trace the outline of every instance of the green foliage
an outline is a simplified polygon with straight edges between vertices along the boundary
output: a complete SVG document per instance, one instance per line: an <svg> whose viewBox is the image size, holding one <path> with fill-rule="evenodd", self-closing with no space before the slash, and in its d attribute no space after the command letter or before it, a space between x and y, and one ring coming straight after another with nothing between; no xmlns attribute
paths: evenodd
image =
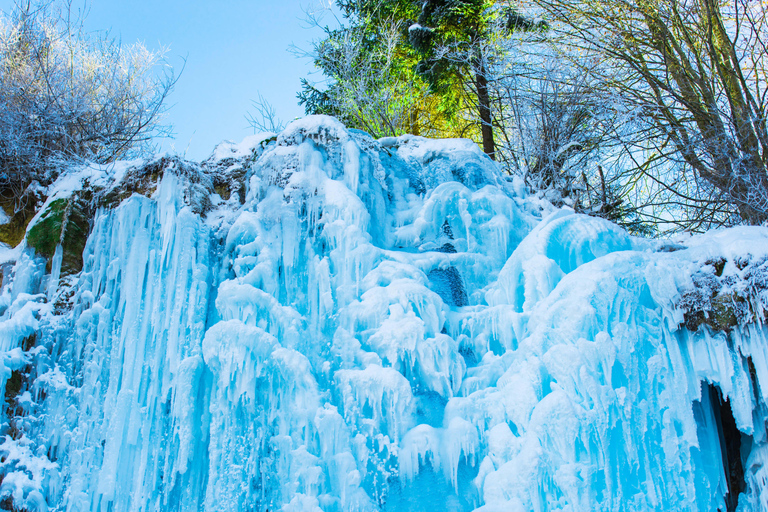
<svg viewBox="0 0 768 512"><path fill-rule="evenodd" d="M428 0L424 2L412 2L422 6L417 23L409 28L409 43L419 52L420 58L415 71L429 83L432 89L443 95L467 91L467 84L476 81L478 73L484 73L488 65L487 61L499 57L494 41L500 28L507 32L542 30L546 25L528 20L508 5L501 6L494 0Z"/></svg>
<svg viewBox="0 0 768 512"><path fill-rule="evenodd" d="M429 85L430 91L441 97L441 103L449 117L463 116L477 122L484 122L490 126L490 111L484 116L478 109L489 109L487 90L481 90L477 82L478 68L483 57L483 44L487 39L492 12L493 2L486 0L428 0L422 3L417 23L409 28L409 43L420 55L414 71ZM488 136L483 132L483 138Z"/></svg>
<svg viewBox="0 0 768 512"><path fill-rule="evenodd" d="M497 43L498 38L516 31L528 31L537 30L544 27L526 19L510 6L491 0L427 0L422 3L418 23L411 26L409 32L409 43L419 52L420 58L415 71L430 85L430 90L445 99L455 109L451 112L472 120L478 125L484 151L492 158L496 159L497 147L493 130L498 127L492 104L496 103L491 84L490 69L495 66L495 61L506 58Z"/></svg>
<svg viewBox="0 0 768 512"><path fill-rule="evenodd" d="M394 135L409 133L438 137L471 137L476 135L476 120L463 115L469 108L460 87L444 87L439 91L416 71L423 54L408 41L414 30L412 25L421 12L421 5L411 0L340 0L337 4L344 16L345 23L341 28L333 29L325 28L325 37L314 45L315 64L327 78L327 88L302 80L302 91L297 95L307 114L324 114L333 115L352 127L368 131L375 136Z"/></svg>
<svg viewBox="0 0 768 512"><path fill-rule="evenodd" d="M451 46L460 43L471 43L488 34L488 25L491 19L494 2L486 0L428 0L423 3L418 20L418 26L411 29L411 44L426 57L436 58L435 50L442 46ZM440 56L436 60L446 60L444 56Z"/></svg>
<svg viewBox="0 0 768 512"><path fill-rule="evenodd" d="M343 114L333 101L332 96L333 92L329 91L323 91L317 88L306 79L301 77L301 90L297 95L300 106L304 106L305 112L309 115L330 115L342 118Z"/></svg>

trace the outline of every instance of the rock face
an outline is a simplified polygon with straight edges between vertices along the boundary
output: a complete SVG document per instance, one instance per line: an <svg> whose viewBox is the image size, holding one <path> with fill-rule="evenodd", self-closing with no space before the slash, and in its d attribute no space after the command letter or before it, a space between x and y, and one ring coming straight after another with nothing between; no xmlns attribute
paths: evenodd
<svg viewBox="0 0 768 512"><path fill-rule="evenodd" d="M0 508L18 510L117 511L392 511L701 510L768 510L768 408L768 345L764 326L768 264L768 229L757 228L722 231L669 244L634 238L604 220L573 214L526 195L521 182L507 178L468 140L435 141L414 137L376 140L322 116L294 122L282 133L219 146L210 159L198 164L171 158L68 171L54 184L18 248L5 250L0 311L0 385L5 389L0 450Z"/></svg>

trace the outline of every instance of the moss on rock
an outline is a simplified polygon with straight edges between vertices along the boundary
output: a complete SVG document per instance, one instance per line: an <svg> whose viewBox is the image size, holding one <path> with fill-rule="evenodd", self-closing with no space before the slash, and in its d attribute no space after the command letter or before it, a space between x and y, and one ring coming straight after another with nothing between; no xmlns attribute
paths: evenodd
<svg viewBox="0 0 768 512"><path fill-rule="evenodd" d="M63 254L62 263L62 274L63 276L79 272L83 266L83 254L90 231L90 219L87 215L88 209L79 201L74 201L70 203L71 206L64 231L62 243Z"/></svg>
<svg viewBox="0 0 768 512"><path fill-rule="evenodd" d="M83 265L83 251L85 247L90 229L88 213L90 209L88 202L76 195L68 199L58 199L50 203L39 220L29 230L27 234L27 241L29 246L34 248L37 253L48 259L48 271L58 244L62 245L62 255L61 276L69 275L79 272Z"/></svg>
<svg viewBox="0 0 768 512"><path fill-rule="evenodd" d="M39 220L29 230L27 237L27 241L29 246L34 248L38 254L47 258L53 257L56 248L60 241L66 208L68 203L66 199L57 199L49 204Z"/></svg>

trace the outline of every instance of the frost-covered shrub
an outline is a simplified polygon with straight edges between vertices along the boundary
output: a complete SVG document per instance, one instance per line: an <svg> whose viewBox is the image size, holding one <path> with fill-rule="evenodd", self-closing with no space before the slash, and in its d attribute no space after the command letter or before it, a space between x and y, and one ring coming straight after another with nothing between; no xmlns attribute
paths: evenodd
<svg viewBox="0 0 768 512"><path fill-rule="evenodd" d="M161 61L161 54L150 52L141 43L124 47L116 40L84 31L81 19L68 9L59 9L56 2L49 0L16 6L12 12L0 17L0 186L5 197L19 198L28 184L34 180L47 182L61 160L86 159L102 163L139 152L150 143L150 137L156 133L163 103L174 81L171 75L159 79L154 70Z"/></svg>

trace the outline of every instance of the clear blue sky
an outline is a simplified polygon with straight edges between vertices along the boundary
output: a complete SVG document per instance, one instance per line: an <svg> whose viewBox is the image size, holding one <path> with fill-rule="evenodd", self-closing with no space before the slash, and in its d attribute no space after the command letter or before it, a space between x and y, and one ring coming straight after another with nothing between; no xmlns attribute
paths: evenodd
<svg viewBox="0 0 768 512"><path fill-rule="evenodd" d="M318 0L89 0L86 27L90 30L108 30L125 45L141 40L149 49L169 48L167 59L178 71L186 57L186 66L170 98L167 121L174 126L175 140L162 142L162 148L175 151L193 159L204 159L222 139L238 141L253 132L244 116L252 109L251 102L260 92L276 109L279 117L287 121L303 114L303 109L297 105L296 93L300 87L300 78L309 74L314 68L308 59L299 59L287 51L291 44L306 49L310 48L310 41L320 36L321 31L307 29L303 9L319 6ZM0 9L6 11L13 5L12 0L0 0ZM83 0L73 0L73 6L83 6Z"/></svg>

